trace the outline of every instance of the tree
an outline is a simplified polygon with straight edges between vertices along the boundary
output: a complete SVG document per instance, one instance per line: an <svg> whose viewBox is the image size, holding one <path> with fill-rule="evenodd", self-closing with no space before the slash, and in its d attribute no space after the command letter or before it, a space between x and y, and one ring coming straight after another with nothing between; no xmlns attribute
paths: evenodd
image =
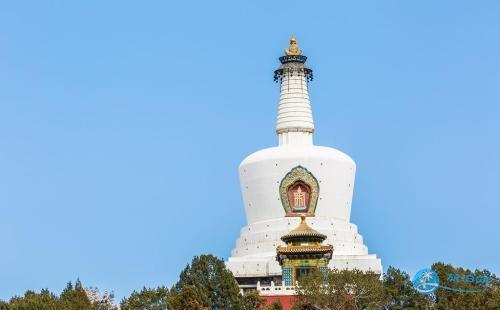
<svg viewBox="0 0 500 310"><path fill-rule="evenodd" d="M183 288L190 286L196 288L197 296L207 296L208 300L208 308L214 310L239 310L243 308L243 298L239 291L238 285L233 275L225 266L223 261L211 255L195 256L190 265L189 265L181 272L179 280L175 286L176 295L182 293Z"/></svg>
<svg viewBox="0 0 500 310"><path fill-rule="evenodd" d="M139 292L133 292L129 297L122 300L119 307L123 310L166 310L169 294L169 290L165 287L159 287L155 289L150 289L145 287Z"/></svg>
<svg viewBox="0 0 500 310"><path fill-rule="evenodd" d="M381 309L384 304L384 292L378 275L372 272L363 272L359 270L344 270L340 271L335 269L330 271L325 275L318 271L312 272L301 280L296 288L298 301L297 305L295 309L340 310L357 309L355 310L368 309Z"/></svg>
<svg viewBox="0 0 500 310"><path fill-rule="evenodd" d="M98 288L96 287L91 287L84 289L84 290L90 302L95 306L105 310L108 309L114 309L118 308L114 305L114 294L111 292L110 294L108 291L100 292Z"/></svg>
<svg viewBox="0 0 500 310"><path fill-rule="evenodd" d="M87 295L79 279L75 283L74 288L71 282L68 283L66 287L61 294L59 298L59 302L60 306L64 309L73 310L83 310L96 308L92 304Z"/></svg>
<svg viewBox="0 0 500 310"><path fill-rule="evenodd" d="M384 309L389 310L418 309L431 309L432 305L432 300L429 296L418 293L414 288L408 274L393 267L389 267L383 278L383 283L382 283L387 300Z"/></svg>
<svg viewBox="0 0 500 310"><path fill-rule="evenodd" d="M243 296L243 309L246 310L251 310L260 309L263 307L264 303L263 297L262 299L257 292L258 291L252 291L245 293Z"/></svg>
<svg viewBox="0 0 500 310"><path fill-rule="evenodd" d="M440 285L463 290L476 290L479 292L466 293L441 289L437 289L434 293L436 310L453 309L498 309L500 304L500 282L498 278L487 270L477 270L473 271L459 267L455 267L451 265L438 262L432 265L432 269L437 273L440 279ZM479 285L473 282L465 281L454 281L449 275L471 275L475 278L485 276L489 279L488 284L484 285Z"/></svg>
<svg viewBox="0 0 500 310"><path fill-rule="evenodd" d="M60 309L59 302L57 296L45 289L38 294L30 290L26 291L23 297L14 297L10 299L9 306L5 309L14 310L56 310Z"/></svg>
<svg viewBox="0 0 500 310"><path fill-rule="evenodd" d="M86 291L79 280L77 280L74 286L70 281L66 287L59 296L58 296L46 289L44 289L39 293L29 290L21 297L14 297L10 299L9 303L0 303L0 310L107 310L116 308L110 303L102 303L101 301L93 303L89 298ZM108 295L107 302L112 301L112 295Z"/></svg>
<svg viewBox="0 0 500 310"><path fill-rule="evenodd" d="M206 293L201 289L191 285L186 285L179 290L175 288L171 290L168 302L169 309L174 310L206 310L210 309L208 305L209 305L209 299Z"/></svg>
<svg viewBox="0 0 500 310"><path fill-rule="evenodd" d="M5 302L0 300L0 310L9 310L9 304Z"/></svg>

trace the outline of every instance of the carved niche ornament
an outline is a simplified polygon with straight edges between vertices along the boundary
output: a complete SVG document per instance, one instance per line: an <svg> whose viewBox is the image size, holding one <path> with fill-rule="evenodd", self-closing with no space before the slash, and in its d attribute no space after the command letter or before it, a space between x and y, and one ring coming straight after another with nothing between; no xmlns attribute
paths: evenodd
<svg viewBox="0 0 500 310"><path fill-rule="evenodd" d="M279 188L281 201L287 216L302 216L300 215L314 216L316 206L319 195L319 185L317 180L312 173L311 173L305 168L301 166L297 166L290 171L282 180Z"/></svg>

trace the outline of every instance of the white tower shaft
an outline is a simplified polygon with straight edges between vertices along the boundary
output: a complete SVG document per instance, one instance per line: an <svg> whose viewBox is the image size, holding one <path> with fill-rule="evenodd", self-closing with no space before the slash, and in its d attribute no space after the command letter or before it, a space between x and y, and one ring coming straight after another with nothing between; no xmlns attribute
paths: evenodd
<svg viewBox="0 0 500 310"><path fill-rule="evenodd" d="M303 63L297 62L289 62L283 64L281 68L276 71L280 78L280 96L278 108L276 132L278 134L280 146L291 145L312 145L313 141L312 136L314 129L314 125L310 101L308 91L308 79L311 71L305 67Z"/></svg>

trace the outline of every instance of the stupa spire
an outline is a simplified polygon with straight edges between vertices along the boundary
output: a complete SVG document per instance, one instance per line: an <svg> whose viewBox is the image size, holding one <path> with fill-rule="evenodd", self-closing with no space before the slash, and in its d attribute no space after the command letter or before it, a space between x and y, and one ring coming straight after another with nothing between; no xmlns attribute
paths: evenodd
<svg viewBox="0 0 500 310"><path fill-rule="evenodd" d="M280 145L312 145L312 134L314 131L314 124L312 114L311 105L308 92L308 82L312 80L312 70L305 66L306 56L302 55L302 51L298 47L296 38L292 36L289 41L290 45L288 49L285 49L285 55L279 58L282 64L275 72L274 80L280 83L280 94L278 110L276 131L278 135Z"/></svg>

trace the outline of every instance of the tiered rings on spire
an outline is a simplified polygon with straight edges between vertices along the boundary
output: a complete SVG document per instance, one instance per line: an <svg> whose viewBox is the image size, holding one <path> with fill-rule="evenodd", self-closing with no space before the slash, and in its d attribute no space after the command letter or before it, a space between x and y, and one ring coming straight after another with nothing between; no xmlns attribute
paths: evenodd
<svg viewBox="0 0 500 310"><path fill-rule="evenodd" d="M306 56L302 55L296 44L296 39L292 37L290 40L290 47L284 51L286 55L279 58L282 64L274 73L274 80L280 83L280 97L278 111L276 132L279 135L280 145L307 144L312 144L312 134L314 130L314 125L308 91L308 82L313 79L312 70L305 66Z"/></svg>

